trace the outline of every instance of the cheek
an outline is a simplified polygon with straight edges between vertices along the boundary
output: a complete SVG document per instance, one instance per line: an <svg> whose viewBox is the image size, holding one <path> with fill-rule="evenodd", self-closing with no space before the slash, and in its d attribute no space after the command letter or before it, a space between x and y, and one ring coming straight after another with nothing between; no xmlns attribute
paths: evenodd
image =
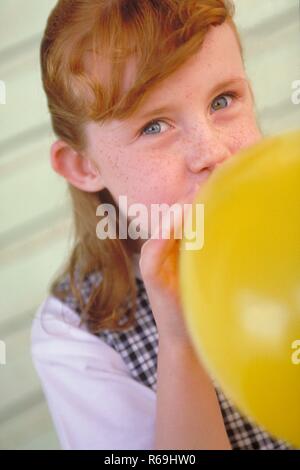
<svg viewBox="0 0 300 470"><path fill-rule="evenodd" d="M97 163L102 174L105 186L117 203L120 196L127 196L128 204L141 203L147 206L163 203L170 204L177 198L178 190L183 184L183 174L181 162L178 158L174 158L174 152L170 151L159 152L147 148L138 151L134 148L125 148L113 141L109 143L103 141L97 141L92 149L94 158Z"/></svg>
<svg viewBox="0 0 300 470"><path fill-rule="evenodd" d="M172 205L177 198L178 188L178 179L176 181L176 172L173 167L171 171L167 165L149 165L145 164L142 168L132 171L131 178L124 177L118 184L118 191L116 200L118 201L118 196L123 195L127 195L127 217L129 222L136 220L138 217L138 220L143 238L149 238L156 229L158 221L157 208L162 204ZM143 206L140 209L137 205L139 204Z"/></svg>
<svg viewBox="0 0 300 470"><path fill-rule="evenodd" d="M178 193L178 188L182 188L183 176L183 171L180 159L174 157L174 155L159 154L156 152L155 154L146 156L138 156L135 160L135 164L122 166L120 162L118 164L118 174L115 174L116 182L110 181L119 195L127 195L129 203L141 203L146 205L166 203L171 205L176 198Z"/></svg>
<svg viewBox="0 0 300 470"><path fill-rule="evenodd" d="M242 120L237 124L232 134L231 141L231 153L237 153L238 151L251 146L260 141L263 137L261 132L254 117L250 117Z"/></svg>

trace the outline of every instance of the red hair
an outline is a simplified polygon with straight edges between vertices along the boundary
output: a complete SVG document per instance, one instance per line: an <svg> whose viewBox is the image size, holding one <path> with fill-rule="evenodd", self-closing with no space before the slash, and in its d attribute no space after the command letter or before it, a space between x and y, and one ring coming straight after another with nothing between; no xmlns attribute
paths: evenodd
<svg viewBox="0 0 300 470"><path fill-rule="evenodd" d="M41 46L41 63L43 84L46 93L54 131L58 137L81 153L85 148L85 124L89 121L105 122L114 119L125 119L132 115L156 86L172 74L199 50L210 27L220 25L227 21L232 26L242 53L238 32L233 21L234 9L232 2L225 0L59 0L48 20ZM58 291L59 280L68 274L71 280L71 290L81 304L83 316L94 333L104 328L125 329L134 323L136 291L134 276L131 268L129 242L122 240L99 240L96 236L96 207L103 202L115 204L107 189L97 193L87 193L69 184L73 206L75 227L75 243L73 251L61 275L51 286L51 292L63 300L65 295ZM86 275L97 270L102 270L103 280L93 291L88 303L84 305L80 290L80 283ZM136 72L126 90L123 85L127 64L132 58L135 62ZM133 302L127 321L123 327L118 326L128 294ZM75 281L75 269L80 271L79 286Z"/></svg>

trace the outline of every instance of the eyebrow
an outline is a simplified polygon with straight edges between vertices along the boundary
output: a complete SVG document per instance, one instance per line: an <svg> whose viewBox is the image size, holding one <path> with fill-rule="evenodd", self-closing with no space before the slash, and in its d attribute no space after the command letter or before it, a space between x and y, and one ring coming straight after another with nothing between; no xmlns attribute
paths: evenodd
<svg viewBox="0 0 300 470"><path fill-rule="evenodd" d="M137 119L145 120L150 119L158 115L161 115L168 112L177 110L179 106L172 103L170 103L150 110L144 113L137 111L135 115ZM242 77L235 77L228 79L217 84L216 84L210 92L212 95L217 94L228 87L239 82L247 83L247 79Z"/></svg>

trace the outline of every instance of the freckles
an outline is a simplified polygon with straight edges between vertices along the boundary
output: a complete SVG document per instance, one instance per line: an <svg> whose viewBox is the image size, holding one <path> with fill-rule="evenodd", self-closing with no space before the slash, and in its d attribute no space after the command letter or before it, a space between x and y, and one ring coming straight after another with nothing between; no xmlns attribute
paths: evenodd
<svg viewBox="0 0 300 470"><path fill-rule="evenodd" d="M147 205L152 204L159 204L167 199L163 196L165 196L166 190L166 183L165 178L163 178L156 171L150 174L149 172L141 179L138 178L135 184L134 191L135 195L135 199Z"/></svg>
<svg viewBox="0 0 300 470"><path fill-rule="evenodd" d="M114 149L113 151L108 154L106 160L108 172L110 173L116 184L119 181L127 181L131 173L133 172L129 164L126 152Z"/></svg>
<svg viewBox="0 0 300 470"><path fill-rule="evenodd" d="M236 146L240 146L243 145L244 142L248 140L248 132L246 127L242 126L237 130L237 131L235 134L235 144Z"/></svg>
<svg viewBox="0 0 300 470"><path fill-rule="evenodd" d="M232 151L235 153L245 148L249 147L255 143L260 139L260 135L258 133L257 129L253 127L253 124L249 122L247 126L247 124L241 125L241 126L235 133L233 137L232 146Z"/></svg>
<svg viewBox="0 0 300 470"><path fill-rule="evenodd" d="M236 153L243 149L250 147L256 143L259 139L259 138L256 132L255 133L253 129L242 129L235 135L232 150L231 148L232 153Z"/></svg>

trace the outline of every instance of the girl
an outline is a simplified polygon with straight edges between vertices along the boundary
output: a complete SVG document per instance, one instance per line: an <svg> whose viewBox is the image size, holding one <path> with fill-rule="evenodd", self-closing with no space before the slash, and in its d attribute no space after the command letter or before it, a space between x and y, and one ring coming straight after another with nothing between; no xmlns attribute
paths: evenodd
<svg viewBox="0 0 300 470"><path fill-rule="evenodd" d="M285 449L287 444L275 440L240 415L209 377L195 354L186 331L178 292L176 264L178 244L173 237L169 240L162 239L159 225L147 232L147 218L142 219L141 232L149 237L140 239L100 238L96 235L98 205L105 203L114 205L118 216L125 217L127 226L132 220L124 214L118 202L120 196L126 196L128 204L141 203L150 210L153 204L191 203L196 192L218 165L237 152L262 138L255 116L253 94L244 69L241 43L233 20L234 8L227 0L59 0L49 18L41 47L42 78L57 139L51 150L52 168L68 181L74 211L75 241L71 256L36 315L32 330L32 354L63 449ZM182 220L173 222L172 233Z"/></svg>

